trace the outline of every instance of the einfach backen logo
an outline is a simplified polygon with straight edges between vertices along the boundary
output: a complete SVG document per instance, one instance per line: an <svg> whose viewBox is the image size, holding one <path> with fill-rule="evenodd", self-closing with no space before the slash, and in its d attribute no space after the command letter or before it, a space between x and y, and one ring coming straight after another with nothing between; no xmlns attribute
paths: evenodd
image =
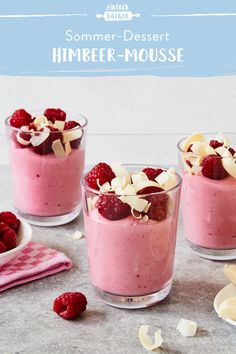
<svg viewBox="0 0 236 354"><path fill-rule="evenodd" d="M133 12L129 10L129 6L126 4L122 4L116 3L118 4L111 4L107 5L105 10L103 14L96 14L96 18L99 19L104 19L104 21L130 21L134 19L132 18L139 18L141 14L137 13L133 13Z"/></svg>

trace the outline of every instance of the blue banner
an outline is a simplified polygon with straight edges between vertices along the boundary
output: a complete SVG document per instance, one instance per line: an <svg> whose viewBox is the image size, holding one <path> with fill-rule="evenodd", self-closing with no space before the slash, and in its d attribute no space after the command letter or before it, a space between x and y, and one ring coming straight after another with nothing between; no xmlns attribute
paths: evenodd
<svg viewBox="0 0 236 354"><path fill-rule="evenodd" d="M211 1L185 2L165 0L161 1L155 0L116 2L112 1L45 1L36 2L15 0L15 1L0 1L0 44L1 48L0 65L0 75L44 76L109 75L147 75L170 76L208 76L231 75L236 73L236 49L235 44L236 22L236 2Z"/></svg>

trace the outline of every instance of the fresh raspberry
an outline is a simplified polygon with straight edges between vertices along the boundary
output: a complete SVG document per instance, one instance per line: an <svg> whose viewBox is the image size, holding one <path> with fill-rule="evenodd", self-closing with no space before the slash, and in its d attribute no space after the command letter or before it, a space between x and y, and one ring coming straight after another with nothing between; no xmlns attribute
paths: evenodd
<svg viewBox="0 0 236 354"><path fill-rule="evenodd" d="M78 126L80 126L80 125L78 122L74 121L68 121L64 123L66 124L65 125L64 130L69 130L74 128Z"/></svg>
<svg viewBox="0 0 236 354"><path fill-rule="evenodd" d="M7 250L5 245L0 241L0 254L5 252Z"/></svg>
<svg viewBox="0 0 236 354"><path fill-rule="evenodd" d="M17 243L16 242L16 234L14 230L7 226L2 229L1 228L0 235L0 242L2 242L5 246L7 251L12 249L16 247Z"/></svg>
<svg viewBox="0 0 236 354"><path fill-rule="evenodd" d="M62 110L59 108L49 108L44 111L44 116L46 116L48 120L52 122L53 124L56 120L61 121L65 121L66 119L66 113Z"/></svg>
<svg viewBox="0 0 236 354"><path fill-rule="evenodd" d="M107 182L109 182L109 184L114 177L115 179L115 175L110 166L105 163L102 163L102 162L93 167L93 168L89 173L87 176L86 181L89 187L93 188L94 189L99 190L99 187L97 183L97 179L99 182L100 186Z"/></svg>
<svg viewBox="0 0 236 354"><path fill-rule="evenodd" d="M105 218L109 220L118 220L122 219L126 217L130 214L131 210L130 206L126 203L124 203L115 195L110 194L112 195L100 195L98 200L96 204L97 209L98 207L98 212Z"/></svg>
<svg viewBox="0 0 236 354"><path fill-rule="evenodd" d="M37 131L37 129L35 125L34 126L34 122L33 122L29 124L28 129L31 130ZM34 117L33 119L35 119Z"/></svg>
<svg viewBox="0 0 236 354"><path fill-rule="evenodd" d="M12 115L10 119L10 125L16 128L20 128L23 126L27 126L32 122L32 118L30 114L26 111L23 109L17 109Z"/></svg>
<svg viewBox="0 0 236 354"><path fill-rule="evenodd" d="M147 176L149 180L155 181L155 178L163 172L164 170L159 168L155 169L156 168L152 168L146 167L148 168L144 168L142 172L144 172Z"/></svg>
<svg viewBox="0 0 236 354"><path fill-rule="evenodd" d="M235 150L234 149L230 147L229 149L228 147L228 150L231 154L233 157L235 153Z"/></svg>
<svg viewBox="0 0 236 354"><path fill-rule="evenodd" d="M67 121L65 124L64 130L68 130L73 129L80 126L80 124L78 122L74 121ZM74 140L70 142L71 148L75 149L79 147L81 141L81 137L79 138Z"/></svg>
<svg viewBox="0 0 236 354"><path fill-rule="evenodd" d="M0 224L3 223L4 223L16 232L17 232L20 226L20 221L16 216L16 215L9 211L5 211L7 212L1 212L0 215Z"/></svg>
<svg viewBox="0 0 236 354"><path fill-rule="evenodd" d="M155 193L163 191L163 189L159 187L151 186L147 187L146 187L142 189L137 192L138 195L149 194Z"/></svg>
<svg viewBox="0 0 236 354"><path fill-rule="evenodd" d="M211 140L209 143L210 146L214 149L218 148L219 147L223 146L223 142L220 142L216 140Z"/></svg>
<svg viewBox="0 0 236 354"><path fill-rule="evenodd" d="M83 312L86 310L87 300L85 296L82 293L78 292L66 292L54 299L53 307L53 311L57 313L58 315L67 320L73 319L77 317Z"/></svg>
<svg viewBox="0 0 236 354"><path fill-rule="evenodd" d="M216 180L222 179L226 177L227 175L227 173L222 164L222 159L220 156L211 154L211 155L206 156L203 160L202 165L202 173L205 177Z"/></svg>
<svg viewBox="0 0 236 354"><path fill-rule="evenodd" d="M53 141L60 139L62 140L62 133L57 129L50 126L46 128L48 128L51 131L47 139L42 142L39 146L34 146L33 148L34 152L41 155L45 155L50 153L54 150L52 150L52 145ZM40 131L43 131L43 128L41 128Z"/></svg>
<svg viewBox="0 0 236 354"><path fill-rule="evenodd" d="M168 207L168 203L169 197L167 194L163 193L160 194L154 195L153 195L145 197L146 200L151 204L148 210L147 214L150 219L158 221L161 221L165 219L167 215Z"/></svg>

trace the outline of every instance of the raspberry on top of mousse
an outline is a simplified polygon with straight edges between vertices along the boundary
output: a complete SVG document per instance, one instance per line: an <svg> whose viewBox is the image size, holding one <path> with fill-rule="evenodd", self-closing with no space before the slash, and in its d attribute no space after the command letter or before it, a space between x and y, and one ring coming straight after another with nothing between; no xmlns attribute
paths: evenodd
<svg viewBox="0 0 236 354"><path fill-rule="evenodd" d="M59 108L47 108L41 116L33 117L25 109L19 109L15 111L9 119L9 123L13 128L17 128L19 132L13 132L12 138L20 148L31 148L36 153L40 155L46 155L52 153L57 157L66 158L72 151L72 149L78 149L80 145L83 132L78 122L71 120L66 121L67 116L65 112Z"/></svg>
<svg viewBox="0 0 236 354"><path fill-rule="evenodd" d="M98 196L93 198L88 198L88 206L90 211L96 207L99 214L105 218L113 221L122 219L130 216L143 223L151 219L159 222L165 219L168 214L169 195L166 191L178 185L178 181L174 169L172 168L168 170L164 169L147 167L143 171L129 172L125 167L118 163L109 165L105 163L101 162L93 167L87 175L85 179L86 185L97 191Z"/></svg>
<svg viewBox="0 0 236 354"><path fill-rule="evenodd" d="M230 175L236 179L236 155L235 150L232 146L231 148L229 139L225 137L221 132L216 137L211 139L207 141L202 133L194 133L185 139L182 146L182 158L185 170L188 174L193 175L201 175L207 178L214 180L220 180L225 178Z"/></svg>
<svg viewBox="0 0 236 354"><path fill-rule="evenodd" d="M20 220L13 213L9 211L4 211L6 212L0 212L0 253L3 253L12 249L16 247L17 245L17 233L19 229L20 225Z"/></svg>

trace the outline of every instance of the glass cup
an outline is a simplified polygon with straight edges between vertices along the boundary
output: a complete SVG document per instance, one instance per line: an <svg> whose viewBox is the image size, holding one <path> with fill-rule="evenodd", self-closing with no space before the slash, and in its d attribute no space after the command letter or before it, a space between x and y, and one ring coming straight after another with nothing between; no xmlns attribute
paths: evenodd
<svg viewBox="0 0 236 354"><path fill-rule="evenodd" d="M215 260L225 260L236 259L236 179L223 170L222 179L212 179L204 176L201 171L202 167L202 157L191 152L186 152L182 150L183 143L186 137L178 142L179 162L182 173L183 184L182 189L182 203L185 234L187 243L191 250L202 257ZM229 163L236 164L236 157L230 156L224 157L220 157L223 166ZM229 138L230 146L236 147L236 134L231 134L225 133L225 137ZM214 133L203 135L210 140L217 134ZM211 173L218 173L215 166Z"/></svg>
<svg viewBox="0 0 236 354"><path fill-rule="evenodd" d="M69 222L79 215L81 208L81 194L80 179L84 170L85 148L87 124L87 119L79 114L67 112L68 119L77 121L80 125L70 130L44 132L38 131L22 132L22 130L10 126L9 121L10 117L6 118L5 122L7 137L9 144L9 150L10 164L12 175L14 204L18 215L30 223L35 225L44 226L52 226L61 225ZM43 114L34 110L33 114L37 117ZM73 132L77 138L72 140L70 133ZM33 142L25 146L30 139L35 139L33 147ZM41 142L43 143L35 146Z"/></svg>
<svg viewBox="0 0 236 354"><path fill-rule="evenodd" d="M173 188L165 191L138 196L156 203L160 206L160 222L150 219L144 223L130 214L128 217L118 220L109 220L103 217L98 211L96 203L99 198L105 196L110 199L114 194L105 193L92 189L86 185L86 174L81 178L85 228L90 278L93 287L98 298L104 302L115 307L132 309L152 306L166 297L170 291L172 283L173 268L176 240L176 235L181 185L181 177L177 175L178 184ZM138 165L123 165L131 172L141 172L145 166Z"/></svg>

